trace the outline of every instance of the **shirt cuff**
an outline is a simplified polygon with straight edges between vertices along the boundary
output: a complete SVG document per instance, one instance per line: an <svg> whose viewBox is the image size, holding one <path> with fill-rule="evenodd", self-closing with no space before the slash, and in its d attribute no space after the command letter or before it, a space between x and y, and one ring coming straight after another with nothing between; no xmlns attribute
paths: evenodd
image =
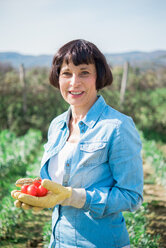
<svg viewBox="0 0 166 248"><path fill-rule="evenodd" d="M86 199L85 203L83 207L84 210L87 211L90 209L91 197L90 193L87 191L86 192Z"/></svg>
<svg viewBox="0 0 166 248"><path fill-rule="evenodd" d="M72 206L76 208L82 208L84 206L86 199L86 190L83 188L73 188L72 190L72 194L70 198L67 199L62 202L61 203L62 206Z"/></svg>

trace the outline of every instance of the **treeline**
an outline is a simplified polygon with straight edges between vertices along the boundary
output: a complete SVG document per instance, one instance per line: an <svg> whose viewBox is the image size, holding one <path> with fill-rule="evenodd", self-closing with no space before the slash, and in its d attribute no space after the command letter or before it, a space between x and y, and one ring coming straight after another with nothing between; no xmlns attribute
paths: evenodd
<svg viewBox="0 0 166 248"><path fill-rule="evenodd" d="M68 108L68 104L63 100L58 90L49 85L48 78L49 72L49 68L33 68L25 70L25 84L21 83L19 72L10 65L0 63L0 130L9 129L19 135L25 134L29 128L39 129L43 132L43 137L45 138L50 121ZM166 105L166 69L161 67L149 70L143 71L138 68L129 67L125 96L123 105L120 104L120 91L123 72L123 67L116 67L112 69L114 78L113 85L98 92L103 95L107 103L118 110L128 115L132 116L139 129L143 130L146 137L165 140L166 134L166 117L165 113ZM26 104L26 108L22 107Z"/></svg>
<svg viewBox="0 0 166 248"><path fill-rule="evenodd" d="M24 86L20 81L19 73L16 69L9 67L9 70L0 70L0 121L0 130L7 129L13 131L18 135L22 135L26 133L29 128L37 129L41 130L45 138L48 127L50 121L56 116L68 108L68 106L63 100L58 90L49 85L48 80L48 68L33 68L25 71L25 76L26 90ZM26 93L26 112L24 107L25 95Z"/></svg>
<svg viewBox="0 0 166 248"><path fill-rule="evenodd" d="M102 93L109 104L120 111L128 115L132 116L138 128L143 131L146 138L153 139L161 140L166 143L166 117L165 113L166 109L166 68L161 67L155 68L148 70L143 71L138 68L129 67L124 103L121 107L120 102L120 93L121 81L123 73L123 68L117 67L113 69L114 81L113 85L109 88L102 91Z"/></svg>

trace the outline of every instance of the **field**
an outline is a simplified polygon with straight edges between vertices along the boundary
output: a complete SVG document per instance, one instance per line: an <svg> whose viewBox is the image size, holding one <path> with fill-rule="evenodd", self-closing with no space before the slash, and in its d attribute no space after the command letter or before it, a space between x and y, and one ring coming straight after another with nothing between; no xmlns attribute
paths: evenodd
<svg viewBox="0 0 166 248"><path fill-rule="evenodd" d="M24 81L20 81L18 71L10 65L0 63L0 141L0 247L5 248L13 248L48 247L51 230L51 210L44 210L39 213L34 213L30 210L26 211L14 207L13 200L10 195L11 190L16 188L14 183L18 178L25 177L35 177L39 176L40 163L43 152L43 145L46 140L48 127L50 122L53 118L66 110L68 106L62 98L58 90L52 88L48 83L48 68L31 68L26 71L26 77ZM140 209L134 213L124 212L127 226L130 236L131 248L166 248L166 144L166 117L165 113L166 105L166 69L156 65L153 69L144 69L129 67L126 90L123 105L120 101L120 94L121 80L123 76L123 67L117 67L113 68L113 72L114 82L112 86L98 92L103 95L107 103L116 109L132 117L139 131L143 145L142 155L143 159L144 175L145 182L144 189L144 202Z"/></svg>
<svg viewBox="0 0 166 248"><path fill-rule="evenodd" d="M49 210L38 213L32 213L32 210L26 211L15 208L13 204L14 200L10 197L10 191L16 188L14 183L17 178L30 176L34 177L38 176L41 156L42 156L43 149L40 131L31 130L23 136L17 138L12 132L5 130L0 133L1 170L0 199L1 199L0 214L0 243L1 247L47 247L50 235L51 227L51 211ZM155 193L155 188L160 187L160 193L162 187L163 193L165 184L164 178L166 171L164 167L165 157L162 151L158 149L155 141L147 141L142 135L143 145L143 152L145 176L145 201L139 210L134 213L125 212L124 214L130 236L131 243L131 247L135 248L140 247L154 248L161 247L166 247L166 233L164 233L164 228L166 228L165 221L161 218L159 228L157 228L155 221L156 217L162 217L158 208L163 211L163 218L166 213L166 197L164 203L164 196L156 198ZM148 193L148 186L153 186L153 192ZM155 174L151 173L155 170Z"/></svg>

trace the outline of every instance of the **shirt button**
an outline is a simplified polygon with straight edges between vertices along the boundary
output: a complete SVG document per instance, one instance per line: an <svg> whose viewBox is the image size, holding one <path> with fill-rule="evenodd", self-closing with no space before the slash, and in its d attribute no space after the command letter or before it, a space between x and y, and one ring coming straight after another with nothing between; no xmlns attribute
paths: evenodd
<svg viewBox="0 0 166 248"><path fill-rule="evenodd" d="M81 120L80 125L83 125L83 122Z"/></svg>
<svg viewBox="0 0 166 248"><path fill-rule="evenodd" d="M84 133L84 129L82 129L82 133Z"/></svg>
<svg viewBox="0 0 166 248"><path fill-rule="evenodd" d="M68 167L71 165L68 163L65 165Z"/></svg>

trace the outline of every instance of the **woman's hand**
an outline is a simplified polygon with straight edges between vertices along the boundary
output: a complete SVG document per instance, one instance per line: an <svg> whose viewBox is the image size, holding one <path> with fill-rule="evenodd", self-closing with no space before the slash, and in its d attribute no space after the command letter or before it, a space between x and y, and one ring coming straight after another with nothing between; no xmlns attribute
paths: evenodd
<svg viewBox="0 0 166 248"><path fill-rule="evenodd" d="M24 194L17 190L15 190L11 192L11 196L18 201L15 201L15 204L18 208L19 206L21 201L21 206L19 207L25 208L23 209L31 208L35 211L34 207L41 210L41 208L51 208L58 204L59 204L66 199L71 197L72 193L72 188L70 187L65 187L61 185L51 181L47 179L43 179L45 180L42 180L41 185L48 190L48 191L47 195L42 197L38 197L26 194Z"/></svg>
<svg viewBox="0 0 166 248"><path fill-rule="evenodd" d="M14 204L17 208L21 208L25 210L29 210L30 209L35 212L39 212L39 211L43 210L43 208L37 207L33 207L27 204L20 202L22 201L16 200L14 203Z"/></svg>

